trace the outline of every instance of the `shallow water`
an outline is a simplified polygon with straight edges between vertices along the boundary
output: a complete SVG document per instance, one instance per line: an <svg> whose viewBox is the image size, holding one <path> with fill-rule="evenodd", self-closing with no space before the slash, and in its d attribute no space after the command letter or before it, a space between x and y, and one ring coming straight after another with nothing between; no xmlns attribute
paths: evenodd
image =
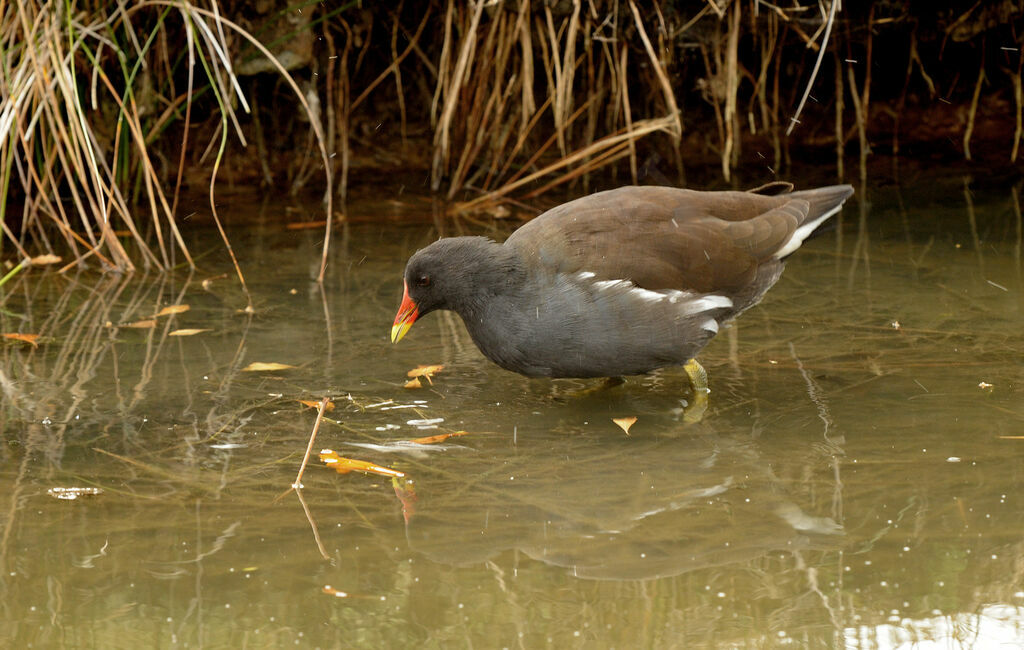
<svg viewBox="0 0 1024 650"><path fill-rule="evenodd" d="M1021 221L1011 189L974 189L952 182L919 184L916 193L881 187L853 197L834 230L803 245L772 292L702 352L712 391L703 419L683 408L685 377L677 368L588 394L596 382L531 380L498 369L480 356L456 317L429 315L396 347L388 341L407 255L438 236L470 232L502 237L515 225L434 220L425 200L376 200L356 204L334 243L324 293L315 284L322 231L286 229L297 211L284 204L221 206L256 218L252 225L229 227L256 305L253 316L214 240L194 275L113 277L32 273L5 287L0 331L42 334L38 349L10 341L2 346L3 444L0 450L0 642L4 647L595 647L815 647L991 647L992 643L1024 644L1024 305ZM291 491L317 412L297 401L334 399L314 446L404 471L408 481L331 470L312 456L300 495ZM406 371L424 364L445 364L424 389L405 389ZM387 444L457 430L468 434L413 449ZM155 328L128 328L177 303L189 311L157 317ZM57 500L54 488L98 488L99 494ZM251 362L288 363L290 370L245 371ZM638 417L627 437L611 420ZM182 327L207 329L193 336L169 336Z"/></svg>

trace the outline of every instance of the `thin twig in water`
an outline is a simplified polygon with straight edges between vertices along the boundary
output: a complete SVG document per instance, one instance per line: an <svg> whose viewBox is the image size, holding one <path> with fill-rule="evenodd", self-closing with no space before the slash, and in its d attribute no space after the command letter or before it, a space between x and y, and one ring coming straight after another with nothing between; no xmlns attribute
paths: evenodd
<svg viewBox="0 0 1024 650"><path fill-rule="evenodd" d="M317 418L314 424L308 444L297 475L295 480L288 490L274 500L276 501L292 490L297 490L302 488L301 480L313 447L317 433L323 419L323 415L330 400L328 397L323 397L319 402Z"/></svg>

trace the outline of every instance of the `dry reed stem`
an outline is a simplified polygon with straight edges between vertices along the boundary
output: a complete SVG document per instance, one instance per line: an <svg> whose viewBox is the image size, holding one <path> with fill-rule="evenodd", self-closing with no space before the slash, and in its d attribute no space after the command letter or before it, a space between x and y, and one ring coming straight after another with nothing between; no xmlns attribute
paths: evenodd
<svg viewBox="0 0 1024 650"><path fill-rule="evenodd" d="M985 77L984 64L985 60L984 55L982 55L977 78L968 112L966 124L963 137L963 146L965 159L969 161L972 159L970 148L970 141L973 133L979 100L982 87Z"/></svg>
<svg viewBox="0 0 1024 650"><path fill-rule="evenodd" d="M629 0L629 4L633 14L638 33L643 43L662 90L663 97L669 114L673 119L673 129L669 132L677 145L682 133L682 124L679 110L675 99L675 95L667 74L661 61L657 56L644 27L640 13L633 0ZM736 21L736 30L738 33L739 7L740 3L735 1ZM735 43L731 42L732 46L733 68L735 68ZM735 96L733 100L735 105Z"/></svg>
<svg viewBox="0 0 1024 650"><path fill-rule="evenodd" d="M495 201L514 190L562 168L574 164L583 159L596 155L604 150L636 138L655 132L671 132L673 121L671 116L647 119L636 122L632 130L609 135L594 142L554 162L535 172L490 192L458 206L456 211L467 211L482 204Z"/></svg>
<svg viewBox="0 0 1024 650"><path fill-rule="evenodd" d="M1017 70L1012 75L1013 89L1015 108L1015 128L1010 158L1011 163L1015 163L1018 157L1019 147L1024 126L1022 123L1022 110L1024 110L1024 92L1022 92L1021 65L1021 61L1024 61L1024 51L1022 51Z"/></svg>
<svg viewBox="0 0 1024 650"><path fill-rule="evenodd" d="M843 122L844 102L843 98L844 92L842 69L842 62L838 50L834 50L834 75L835 123L834 138L835 136L837 175L838 180L842 180L845 175L844 163L845 149L845 144Z"/></svg>
<svg viewBox="0 0 1024 650"><path fill-rule="evenodd" d="M473 60L476 48L476 34L485 3L479 1L473 10L469 25L465 32L454 69L449 80L439 74L437 93L446 95L439 122L435 129L433 166L431 186L434 191L439 190L443 168L448 164L451 142L451 128L460 89L468 78L468 72ZM452 27L453 0L449 0L449 19L446 23L446 41L450 36L449 31Z"/></svg>
<svg viewBox="0 0 1024 650"><path fill-rule="evenodd" d="M544 15L550 50L551 74L549 74L549 94L553 96L552 109L559 150L563 156L567 153L566 131L569 125L567 119L572 110L573 102L573 85L576 63L576 40L579 30L579 14L583 2L574 2L572 14L567 23L564 20L557 32L554 26L550 5L545 4ZM560 32L565 32L565 40L559 57Z"/></svg>
<svg viewBox="0 0 1024 650"><path fill-rule="evenodd" d="M740 25L741 3L737 1L732 4L732 21L729 27L726 51L726 95L723 119L725 130L725 139L721 156L721 162L724 179L728 182L731 176L731 169L734 147L738 146L737 140L739 135L736 128L736 108L738 87L737 56L739 29Z"/></svg>
<svg viewBox="0 0 1024 650"><path fill-rule="evenodd" d="M626 130L631 132L633 125L627 80L628 78L627 70L628 62L628 45L624 43L620 49L619 70L619 93L624 121ZM631 179L634 185L638 183L638 174L635 142L631 139L628 143L630 162Z"/></svg>
<svg viewBox="0 0 1024 650"><path fill-rule="evenodd" d="M795 127L799 122L799 117L808 98L812 87L817 75L823 57L826 50L833 25L838 4L841 0L831 0L822 42L809 80L802 97L786 131L786 136L790 135ZM814 41L809 41L808 46L809 44Z"/></svg>

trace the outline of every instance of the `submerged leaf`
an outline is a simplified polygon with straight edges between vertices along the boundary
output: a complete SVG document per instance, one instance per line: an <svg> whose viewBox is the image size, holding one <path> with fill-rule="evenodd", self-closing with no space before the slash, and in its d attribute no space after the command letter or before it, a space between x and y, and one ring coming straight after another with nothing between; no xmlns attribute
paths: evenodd
<svg viewBox="0 0 1024 650"><path fill-rule="evenodd" d="M270 371L292 369L296 366L274 362L253 362L241 370L244 372L249 372Z"/></svg>
<svg viewBox="0 0 1024 650"><path fill-rule="evenodd" d="M327 465L333 467L338 473L343 474L353 471L357 471L384 476L402 478L407 475L403 472L369 462L360 460L341 457L335 452L329 449L322 449L319 455L320 460Z"/></svg>
<svg viewBox="0 0 1024 650"><path fill-rule="evenodd" d="M168 336L192 336L201 333L213 331L209 329L178 329L168 333Z"/></svg>
<svg viewBox="0 0 1024 650"><path fill-rule="evenodd" d="M38 347L37 340L40 335L36 334L6 333L0 334L1 337L9 339L16 340L31 344L34 347Z"/></svg>
<svg viewBox="0 0 1024 650"><path fill-rule="evenodd" d="M151 319L146 319L127 324L126 327L132 328L143 329L151 329L156 327L156 321Z"/></svg>
<svg viewBox="0 0 1024 650"><path fill-rule="evenodd" d="M629 436L629 431L632 425L637 421L637 417L625 417L621 418L612 418L613 422L618 426Z"/></svg>
<svg viewBox="0 0 1024 650"><path fill-rule="evenodd" d="M417 499L414 485L412 479L404 479L392 478L392 485L395 491L396 496L402 505L402 511L404 520L407 526L410 519L415 513L415 506Z"/></svg>
<svg viewBox="0 0 1024 650"><path fill-rule="evenodd" d="M419 377L414 377L414 378L405 383L403 387L409 389L422 388L422 384L420 381Z"/></svg>
<svg viewBox="0 0 1024 650"><path fill-rule="evenodd" d="M451 437L463 436L469 433L466 431L457 431L455 432L447 433L413 439L409 441L418 444L431 444L441 442Z"/></svg>
<svg viewBox="0 0 1024 650"><path fill-rule="evenodd" d="M190 310L190 306L186 304L179 304L177 305L170 305L164 308L158 313L155 316L157 317L174 314L182 313Z"/></svg>

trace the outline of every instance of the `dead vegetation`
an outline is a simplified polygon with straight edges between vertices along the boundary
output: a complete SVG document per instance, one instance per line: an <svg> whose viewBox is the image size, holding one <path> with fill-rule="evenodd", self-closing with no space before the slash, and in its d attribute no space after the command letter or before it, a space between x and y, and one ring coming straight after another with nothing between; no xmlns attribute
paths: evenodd
<svg viewBox="0 0 1024 650"><path fill-rule="evenodd" d="M216 0L190 5L175 0L151 0L120 6L96 2L6 3L0 21L2 49L0 135L0 199L4 253L22 260L42 254L62 255L70 267L93 262L103 269L169 268L194 262L181 230L181 191L201 180L209 183L210 215L216 220L214 196L218 176L278 188L323 190L329 217L336 198L343 206L354 172L417 169L456 211L480 210L512 198L528 199L569 183L581 194L599 182L684 182L686 165L704 165L716 158L726 184L741 166L758 166L769 175L786 175L793 147L832 150L838 177L844 177L847 145L856 140L861 179L873 149L899 156L938 150L970 160L982 155L1016 162L1022 131L1020 24L1024 6L1019 0L979 3L948 0L933 3L731 0L679 3L592 0L573 2L489 1L275 6L261 14L244 3Z"/></svg>

